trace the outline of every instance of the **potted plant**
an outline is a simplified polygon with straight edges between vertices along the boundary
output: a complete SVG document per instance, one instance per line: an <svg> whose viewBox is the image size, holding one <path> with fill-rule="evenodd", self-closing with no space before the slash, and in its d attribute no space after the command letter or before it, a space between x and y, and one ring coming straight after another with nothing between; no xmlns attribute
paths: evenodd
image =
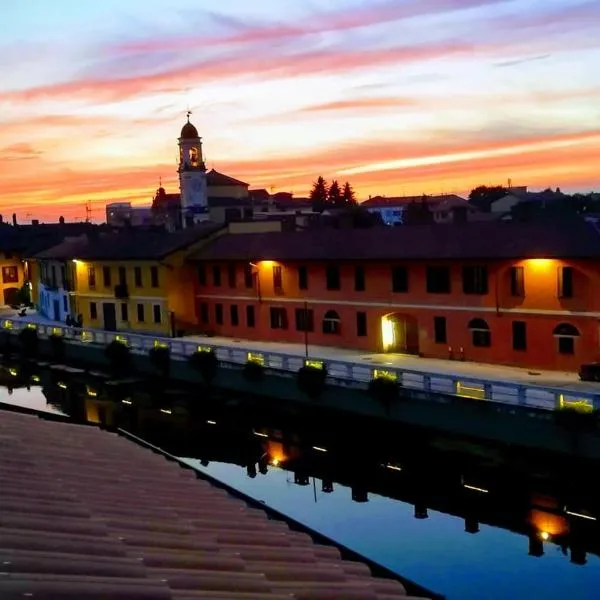
<svg viewBox="0 0 600 600"><path fill-rule="evenodd" d="M199 350L193 353L189 358L189 365L195 370L200 373L206 385L211 385L217 375L218 369L218 360L213 349L209 350Z"/></svg>
<svg viewBox="0 0 600 600"><path fill-rule="evenodd" d="M325 366L320 367L311 365L305 365L298 370L297 379L298 388L312 399L315 399L321 396L326 386L326 380L327 374Z"/></svg>
<svg viewBox="0 0 600 600"><path fill-rule="evenodd" d="M124 343L114 339L105 349L105 355L110 365L112 372L117 375L122 375L128 372L132 368L130 348Z"/></svg>
<svg viewBox="0 0 600 600"><path fill-rule="evenodd" d="M398 396L398 384L393 378L377 376L370 381L368 389L371 396L383 405L388 414L392 403Z"/></svg>
<svg viewBox="0 0 600 600"><path fill-rule="evenodd" d="M169 376L171 363L170 349L166 346L155 346L149 350L149 359L151 364L162 377L166 378Z"/></svg>

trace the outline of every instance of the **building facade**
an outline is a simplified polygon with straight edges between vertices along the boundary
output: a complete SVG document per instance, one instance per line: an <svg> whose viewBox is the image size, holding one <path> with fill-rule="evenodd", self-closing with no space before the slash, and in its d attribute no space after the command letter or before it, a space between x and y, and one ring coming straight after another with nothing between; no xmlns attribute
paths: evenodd
<svg viewBox="0 0 600 600"><path fill-rule="evenodd" d="M20 257L13 252L5 251L0 254L0 294L1 302L5 305L13 306L19 304L19 292L26 280L26 276L23 263Z"/></svg>
<svg viewBox="0 0 600 600"><path fill-rule="evenodd" d="M39 274L38 283L36 287L38 296L37 301L38 311L45 317L55 321L65 322L68 316L77 317L77 313L74 313L74 305L73 298L75 291L75 283L74 264L69 260L49 260L39 264Z"/></svg>
<svg viewBox="0 0 600 600"><path fill-rule="evenodd" d="M427 357L570 371L579 369L580 364L600 359L599 319L600 315L600 235L583 224L580 233L525 224L483 223L477 224L403 228L359 231L268 234L261 236L222 236L195 255L198 324L208 333L244 339L351 348L373 353L405 353Z"/></svg>

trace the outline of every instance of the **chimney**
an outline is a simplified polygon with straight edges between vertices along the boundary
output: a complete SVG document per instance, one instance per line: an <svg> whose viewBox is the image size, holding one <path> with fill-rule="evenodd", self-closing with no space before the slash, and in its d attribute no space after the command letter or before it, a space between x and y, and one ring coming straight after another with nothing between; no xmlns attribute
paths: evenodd
<svg viewBox="0 0 600 600"><path fill-rule="evenodd" d="M3 222L3 216L4 215L0 214L0 224L4 223Z"/></svg>
<svg viewBox="0 0 600 600"><path fill-rule="evenodd" d="M12 220L13 226L16 226L17 224L17 218L16 213L13 213L12 216Z"/></svg>
<svg viewBox="0 0 600 600"><path fill-rule="evenodd" d="M38 226L39 224L39 220L37 219L33 219L31 223L34 226Z"/></svg>
<svg viewBox="0 0 600 600"><path fill-rule="evenodd" d="M64 217L62 216L60 216L59 219L59 224L64 225L65 221Z"/></svg>

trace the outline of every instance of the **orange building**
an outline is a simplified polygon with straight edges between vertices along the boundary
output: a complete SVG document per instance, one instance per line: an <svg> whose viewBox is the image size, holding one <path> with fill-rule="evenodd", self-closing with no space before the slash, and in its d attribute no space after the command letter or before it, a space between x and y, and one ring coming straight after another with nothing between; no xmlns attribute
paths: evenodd
<svg viewBox="0 0 600 600"><path fill-rule="evenodd" d="M491 222L346 230L321 229L305 232L223 235L192 256L196 277L197 317L199 326L208 333L251 340L291 342L359 349L371 352L409 353L429 357L572 371L583 363L599 360L600 276L600 234L588 223L548 224Z"/></svg>

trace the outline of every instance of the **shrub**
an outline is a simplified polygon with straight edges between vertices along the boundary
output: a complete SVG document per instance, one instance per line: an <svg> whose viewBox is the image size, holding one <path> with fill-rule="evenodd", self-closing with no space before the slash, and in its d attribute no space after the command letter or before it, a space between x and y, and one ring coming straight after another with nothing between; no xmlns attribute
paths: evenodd
<svg viewBox="0 0 600 600"><path fill-rule="evenodd" d="M52 334L49 339L50 339L51 353L54 360L59 361L63 361L65 357L65 343L62 335Z"/></svg>
<svg viewBox="0 0 600 600"><path fill-rule="evenodd" d="M589 433L595 431L598 425L598 411L584 412L575 408L569 407L562 407L555 410L553 414L554 418L556 424L573 433Z"/></svg>
<svg viewBox="0 0 600 600"><path fill-rule="evenodd" d="M384 405L386 411L389 411L391 404L398 396L398 386L397 382L387 377L376 377L369 382L369 392L372 397Z"/></svg>
<svg viewBox="0 0 600 600"><path fill-rule="evenodd" d="M245 364L243 370L243 375L245 379L251 382L257 382L262 380L264 375L264 367L258 362L249 360Z"/></svg>
<svg viewBox="0 0 600 600"><path fill-rule="evenodd" d="M313 399L318 398L325 389L327 373L325 367L321 368L310 366L304 366L299 369L297 376L297 383L299 389Z"/></svg>
<svg viewBox="0 0 600 600"><path fill-rule="evenodd" d="M131 367L131 355L129 347L125 344L114 339L105 349L105 355L111 367L112 371L116 374L122 374L127 372Z"/></svg>
<svg viewBox="0 0 600 600"><path fill-rule="evenodd" d="M24 356L29 358L33 357L37 354L39 341L37 330L35 328L27 327L22 329L18 335L22 353Z"/></svg>
<svg viewBox="0 0 600 600"><path fill-rule="evenodd" d="M189 365L195 370L200 373L205 383L209 385L213 382L217 375L218 369L218 360L214 351L210 350L211 351L195 351L189 358Z"/></svg>
<svg viewBox="0 0 600 600"><path fill-rule="evenodd" d="M152 365L163 377L168 377L170 370L170 365L171 357L169 348L165 346L155 346L149 350L149 358Z"/></svg>

